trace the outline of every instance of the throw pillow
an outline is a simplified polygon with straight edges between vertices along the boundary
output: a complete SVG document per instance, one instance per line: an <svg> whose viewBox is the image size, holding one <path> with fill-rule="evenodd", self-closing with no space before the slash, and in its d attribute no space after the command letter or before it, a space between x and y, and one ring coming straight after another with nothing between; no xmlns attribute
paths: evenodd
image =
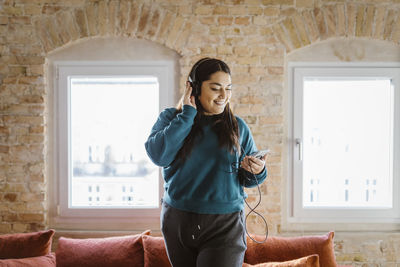
<svg viewBox="0 0 400 267"><path fill-rule="evenodd" d="M305 257L302 257L302 258L289 261L281 262L269 262L252 265L245 263L244 263L242 267L320 267L319 262L319 256L316 254Z"/></svg>
<svg viewBox="0 0 400 267"><path fill-rule="evenodd" d="M318 254L320 266L327 267L335 267L337 266L334 253L334 246L333 241L334 233L330 232L325 235L317 236L289 237L269 237L265 243L259 244L247 237L247 247L244 263L255 264L269 262L277 262L293 260L314 254ZM264 236L253 235L253 238L260 241L264 240Z"/></svg>
<svg viewBox="0 0 400 267"><path fill-rule="evenodd" d="M58 246L56 252L57 266L61 267L66 266L97 267L133 266L143 266L144 262L142 236L150 234L150 230L143 233L135 235L101 238L76 239L61 237L58 242Z"/></svg>
<svg viewBox="0 0 400 267"><path fill-rule="evenodd" d="M34 257L39 256L43 256L50 253L51 249L52 238L54 234L54 230L50 229L50 230L28 233L20 233L0 235L0 259L13 259Z"/></svg>
<svg viewBox="0 0 400 267"><path fill-rule="evenodd" d="M144 258L144 267L171 267L167 254L165 245L163 237L143 236Z"/></svg>
<svg viewBox="0 0 400 267"><path fill-rule="evenodd" d="M37 266L44 267L56 267L56 260L55 255L56 254L53 253L43 256L25 258L21 259L10 259L0 260L0 267L39 267Z"/></svg>

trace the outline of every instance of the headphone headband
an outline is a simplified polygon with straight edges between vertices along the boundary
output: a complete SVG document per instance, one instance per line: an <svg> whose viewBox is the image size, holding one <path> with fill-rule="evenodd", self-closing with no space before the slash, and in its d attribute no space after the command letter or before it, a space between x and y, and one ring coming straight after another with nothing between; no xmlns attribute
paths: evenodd
<svg viewBox="0 0 400 267"><path fill-rule="evenodd" d="M207 61L212 60L212 58L204 58L202 59L196 63L196 64L193 69L191 74L193 75L193 79L192 79L189 74L189 78L193 81L190 82L197 82L196 76L197 70L198 67L202 64Z"/></svg>

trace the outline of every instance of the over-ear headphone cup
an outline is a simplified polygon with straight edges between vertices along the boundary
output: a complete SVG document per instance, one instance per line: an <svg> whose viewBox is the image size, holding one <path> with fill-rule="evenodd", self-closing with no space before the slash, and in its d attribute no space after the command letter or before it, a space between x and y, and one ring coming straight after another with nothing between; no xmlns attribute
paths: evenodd
<svg viewBox="0 0 400 267"><path fill-rule="evenodd" d="M192 85L192 95L196 96L200 95L200 90L199 86L200 87L198 83L196 82L194 82L190 85Z"/></svg>

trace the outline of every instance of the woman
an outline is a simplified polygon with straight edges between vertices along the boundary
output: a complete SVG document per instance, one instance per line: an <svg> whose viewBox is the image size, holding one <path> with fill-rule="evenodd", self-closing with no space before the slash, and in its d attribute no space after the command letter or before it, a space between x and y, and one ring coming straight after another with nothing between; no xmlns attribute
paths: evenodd
<svg viewBox="0 0 400 267"><path fill-rule="evenodd" d="M203 58L194 65L189 75L184 94L177 108L168 108L160 114L145 145L148 155L155 164L163 167L164 192L161 216L161 229L165 240L168 256L173 267L188 267L193 266L208 267L212 266L227 267L242 266L246 246L245 225L243 213L244 200L247 196L243 190L243 186L252 187L264 181L267 175L265 164L266 155L260 159L248 155L257 150L248 126L242 119L232 114L229 106L232 90L230 69L223 61L211 58Z"/></svg>

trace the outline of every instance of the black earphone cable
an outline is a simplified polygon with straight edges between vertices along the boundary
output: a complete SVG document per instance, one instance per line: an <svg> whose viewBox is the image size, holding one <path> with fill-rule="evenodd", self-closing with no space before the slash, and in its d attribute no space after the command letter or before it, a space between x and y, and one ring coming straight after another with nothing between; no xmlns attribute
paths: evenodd
<svg viewBox="0 0 400 267"><path fill-rule="evenodd" d="M253 175L253 178L256 182L258 190L259 195L259 199L257 203L254 208L251 207L247 201L246 198L244 200L247 206L250 210L247 215L246 214L244 225L245 223L245 231L248 237L253 241L259 244L265 243L268 237L269 232L268 225L268 224L264 216L263 216L258 212L254 210L260 205L261 201L261 191L257 177L250 165L251 174ZM266 230L265 235L265 239L261 242L256 240L248 233L247 226L247 220L249 216L252 212L260 217L261 217L265 224L265 228ZM240 161L238 162L233 162L231 165L232 169L238 172L240 168ZM232 116L231 112L230 111L229 102L227 105L228 111L228 115L230 123L231 129L233 129L233 125L231 116ZM241 145L240 146L243 154L246 155L245 151Z"/></svg>
<svg viewBox="0 0 400 267"><path fill-rule="evenodd" d="M260 205L262 197L261 192L260 186L257 178L253 170L250 165L250 167L251 173L253 177L253 178L256 182L258 191L259 197L257 204L253 207L250 206L250 205L245 198L244 200L247 206L250 210L247 214L245 218L245 231L248 237L253 241L259 244L265 243L268 237L269 232L268 225L267 221L266 221L265 217L258 212L256 210L259 205ZM265 237L263 241L258 241L253 238L248 232L247 227L247 220L251 213L253 213L259 216L263 221L265 225L266 232L265 233ZM240 162L234 162L230 165L234 171L229 173L231 173L238 172L240 168ZM244 150L242 146L241 148L244 154Z"/></svg>
<svg viewBox="0 0 400 267"><path fill-rule="evenodd" d="M245 220L245 230L248 237L253 241L259 244L265 243L267 241L269 229L268 228L268 224L264 216L263 216L258 212L254 210L260 205L261 201L261 190L259 185L258 180L251 167L251 165L250 164L250 169L254 179L255 179L256 182L259 195L259 199L257 203L253 209L248 203L246 199L243 199L250 210L248 214L246 215ZM258 241L253 238L248 232L247 227L247 219L251 213L254 213L260 217L261 217L265 224L265 231L266 229L265 237L263 241Z"/></svg>

